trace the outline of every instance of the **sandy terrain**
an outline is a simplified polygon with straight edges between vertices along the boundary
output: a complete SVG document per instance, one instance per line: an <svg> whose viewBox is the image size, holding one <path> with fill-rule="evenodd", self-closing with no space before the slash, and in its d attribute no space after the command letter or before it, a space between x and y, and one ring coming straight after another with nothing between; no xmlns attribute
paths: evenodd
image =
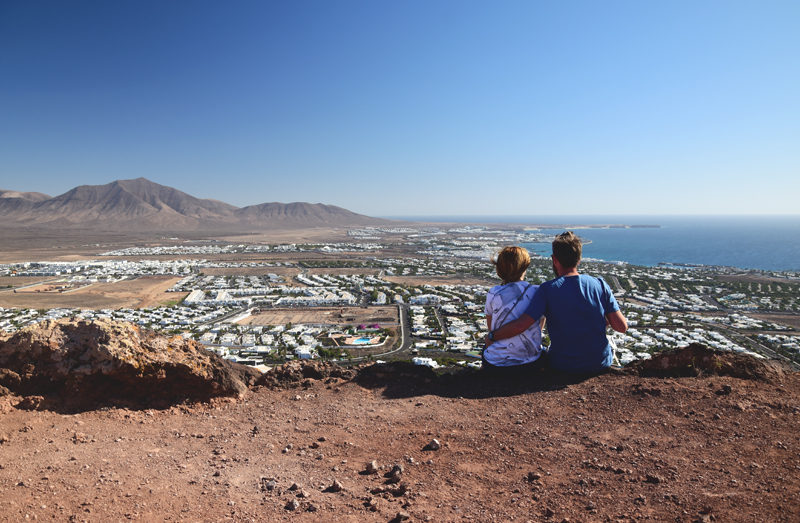
<svg viewBox="0 0 800 523"><path fill-rule="evenodd" d="M23 230L19 229L0 230L0 263L14 263L26 261L72 261L98 258L98 254L111 250L134 247L184 244L185 240L213 239L238 244L271 244L333 242L351 242L354 240L346 235L346 229L318 229L279 231L272 231L265 233L231 236L199 232L173 235L168 233L132 234L122 232L72 231ZM267 253L269 259L281 260L288 256L298 257L298 253ZM330 255L314 253L300 253L304 259L329 259ZM264 254L256 255L236 255L231 257L264 258ZM172 240L173 236L179 239Z"/></svg>
<svg viewBox="0 0 800 523"><path fill-rule="evenodd" d="M353 242L352 238L348 236L346 228L332 228L330 229L318 228L282 231L270 231L265 233L261 233L248 235L238 235L224 236L219 239L233 243L256 243L269 244L292 243L335 242Z"/></svg>
<svg viewBox="0 0 800 523"><path fill-rule="evenodd" d="M421 275L419 276L385 276L384 279L398 284L415 286L428 284L433 286L444 285L477 285L492 286L500 283L500 280L490 281L469 276L460 275L440 276L427 276Z"/></svg>
<svg viewBox="0 0 800 523"><path fill-rule="evenodd" d="M100 259L97 249L89 250L80 249L68 250L55 250L49 249L45 251L31 250L8 252L10 251L0 252L0 263L16 263L36 261L65 262L70 262L91 259Z"/></svg>
<svg viewBox="0 0 800 523"><path fill-rule="evenodd" d="M333 324L361 324L378 323L392 325L398 325L398 307L371 307L367 309L350 307L340 308L286 309L268 310L241 320L239 324L261 325L310 324L324 323Z"/></svg>
<svg viewBox="0 0 800 523"><path fill-rule="evenodd" d="M800 425L800 383L795 375L780 386L729 378L648 379L609 375L568 383L484 379L426 380L409 375L371 384L308 380L305 386L284 391L263 389L238 402L178 406L165 410L130 410L114 407L75 415L8 409L0 415L0 521L81 521L270 522L274 521L366 523L396 521L429 522L644 522L791 522L800 520L798 432ZM386 477L396 463L404 468L396 485ZM379 474L365 473L365 465L375 459ZM442 445L438 451L425 447L435 437ZM6 397L6 407L20 400Z"/></svg>
<svg viewBox="0 0 800 523"><path fill-rule="evenodd" d="M58 277L0 277L0 291L9 286L17 288L42 282L55 281L61 279Z"/></svg>
<svg viewBox="0 0 800 523"><path fill-rule="evenodd" d="M41 308L52 308L59 307L89 309L116 308L140 308L153 307L183 299L189 293L170 293L164 292L181 279L169 276L151 276L107 284L95 284L70 292L63 293L43 292L36 293L33 288L21 290L16 293L4 292L0 293L0 307Z"/></svg>
<svg viewBox="0 0 800 523"><path fill-rule="evenodd" d="M721 275L715 277L721 281L751 282L756 283L774 283L786 285L787 283L791 284L796 282L789 282L783 278L777 278L752 274L745 275L739 275L735 276Z"/></svg>
<svg viewBox="0 0 800 523"><path fill-rule="evenodd" d="M767 314L753 313L748 311L746 315L757 319L780 324L795 328L796 329L800 329L800 315L780 314Z"/></svg>
<svg viewBox="0 0 800 523"><path fill-rule="evenodd" d="M381 269L375 268L364 267L362 268L309 268L307 272L311 275L323 275L327 274L332 275L372 275L374 276L380 273Z"/></svg>

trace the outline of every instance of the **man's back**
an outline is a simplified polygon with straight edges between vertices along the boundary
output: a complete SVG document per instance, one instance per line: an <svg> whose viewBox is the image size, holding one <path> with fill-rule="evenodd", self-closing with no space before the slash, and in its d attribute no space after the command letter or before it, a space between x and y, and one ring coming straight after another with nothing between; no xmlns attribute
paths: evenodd
<svg viewBox="0 0 800 523"><path fill-rule="evenodd" d="M581 274L561 277L542 284L533 298L525 314L533 318L546 316L551 342L549 357L551 366L556 369L571 372L597 372L606 368L613 362L613 355L606 336L606 314L618 311L619 307L608 285L601 279Z"/></svg>

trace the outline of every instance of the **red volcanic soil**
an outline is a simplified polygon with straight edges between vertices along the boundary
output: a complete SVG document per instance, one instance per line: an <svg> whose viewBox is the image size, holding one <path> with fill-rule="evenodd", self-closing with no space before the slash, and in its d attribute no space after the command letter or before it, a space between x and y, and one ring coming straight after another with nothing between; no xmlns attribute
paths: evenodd
<svg viewBox="0 0 800 523"><path fill-rule="evenodd" d="M173 521L198 522L335 521L358 523L398 521L483 522L800 521L800 380L792 373L770 382L730 377L647 378L608 374L582 380L544 373L532 378L492 379L474 373L440 377L421 367L392 365L364 368L352 379L280 373L239 400L222 399L155 410L103 406L75 414L53 410L24 410L42 405L36 398L0 397L0 521ZM442 446L435 450L428 445L435 438ZM366 470L374 459L378 471Z"/></svg>

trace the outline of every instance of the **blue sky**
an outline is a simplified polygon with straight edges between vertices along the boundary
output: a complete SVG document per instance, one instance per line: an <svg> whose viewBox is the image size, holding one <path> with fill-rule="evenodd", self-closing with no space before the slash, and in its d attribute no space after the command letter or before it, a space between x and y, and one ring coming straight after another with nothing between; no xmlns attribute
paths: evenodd
<svg viewBox="0 0 800 523"><path fill-rule="evenodd" d="M800 181L800 2L668 1L473 2L469 1L307 1L163 2L140 1L0 2L0 188L59 194L81 184L98 184L142 176L202 198L216 198L240 206L273 201L327 203L370 215L797 214Z"/></svg>

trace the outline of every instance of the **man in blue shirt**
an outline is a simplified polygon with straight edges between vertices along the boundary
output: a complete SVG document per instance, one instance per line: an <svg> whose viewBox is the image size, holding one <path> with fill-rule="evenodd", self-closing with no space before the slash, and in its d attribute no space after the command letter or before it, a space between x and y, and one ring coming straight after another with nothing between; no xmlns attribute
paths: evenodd
<svg viewBox="0 0 800 523"><path fill-rule="evenodd" d="M627 332L627 323L611 290L604 280L577 273L582 253L581 240L570 231L557 236L552 245L553 252L552 259L556 279L546 282L540 286L527 309L519 318L489 333L487 339L491 342L515 336L529 327L542 316L546 316L551 342L549 354L549 365L556 370L577 373L590 373L603 371L610 366L613 360L613 351L606 336L606 325L619 332Z"/></svg>

